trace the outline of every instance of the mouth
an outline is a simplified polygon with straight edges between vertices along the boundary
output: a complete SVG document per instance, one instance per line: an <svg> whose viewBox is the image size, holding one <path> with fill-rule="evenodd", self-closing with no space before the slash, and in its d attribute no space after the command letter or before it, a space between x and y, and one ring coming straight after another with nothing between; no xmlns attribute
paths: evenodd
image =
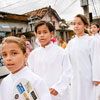
<svg viewBox="0 0 100 100"><path fill-rule="evenodd" d="M45 41L45 39L40 39L40 41Z"/></svg>
<svg viewBox="0 0 100 100"><path fill-rule="evenodd" d="M73 29L76 30L80 30L78 29Z"/></svg>
<svg viewBox="0 0 100 100"><path fill-rule="evenodd" d="M15 65L13 64L7 64L8 69L9 68L11 68Z"/></svg>

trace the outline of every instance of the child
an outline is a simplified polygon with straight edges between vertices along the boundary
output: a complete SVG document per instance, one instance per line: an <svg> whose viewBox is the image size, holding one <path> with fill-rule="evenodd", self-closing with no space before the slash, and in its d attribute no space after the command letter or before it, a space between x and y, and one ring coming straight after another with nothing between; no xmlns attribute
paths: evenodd
<svg viewBox="0 0 100 100"><path fill-rule="evenodd" d="M97 23L93 23L92 22L91 27L92 36L96 36L97 35L98 37L99 33L99 25Z"/></svg>
<svg viewBox="0 0 100 100"><path fill-rule="evenodd" d="M96 89L95 85L96 87L100 82L100 71L99 73L100 68L98 68L98 70L97 70L96 70L98 66L97 65L95 66L96 61L95 63L95 61L99 58L94 59L94 55L95 53L94 49L96 46L96 41L85 33L84 30L88 25L88 22L85 16L80 14L79 14L75 16L74 21L74 32L76 33L76 37L70 41L69 42L66 49L66 52L70 58L71 66L72 64L73 73L73 77L71 86L72 88L72 92L71 94L72 100L96 100ZM97 63L98 65L98 62Z"/></svg>
<svg viewBox="0 0 100 100"><path fill-rule="evenodd" d="M30 42L27 40L25 35L23 35L22 34L21 39L23 39L26 44L26 51L28 54L29 55L32 50L32 46Z"/></svg>
<svg viewBox="0 0 100 100"><path fill-rule="evenodd" d="M71 69L67 67L68 62L67 57L64 51L61 47L57 47L59 46L53 44L51 41L51 36L53 35L54 29L53 25L51 23L44 21L42 21L38 23L35 27L35 29L36 35L41 45L41 46L32 51L29 56L28 61L29 67L31 68L33 72L37 74L45 80L50 90L51 95L53 92L54 94L52 96L52 100L67 100L67 99L69 100L69 91L65 90L66 91L62 91L62 86L60 87L61 86L56 87L56 83L59 79L65 69L69 69ZM65 87L64 88L67 86L69 87L69 82L67 82ZM57 91L57 92L55 91L56 89ZM70 72L69 70L67 71Z"/></svg>
<svg viewBox="0 0 100 100"><path fill-rule="evenodd" d="M59 42L59 44L64 50L66 47L67 43L65 42L63 42L65 41L61 39Z"/></svg>
<svg viewBox="0 0 100 100"><path fill-rule="evenodd" d="M12 72L5 78L4 78L2 82L0 88L1 86L1 94L2 100L34 100L32 99L37 100L51 100L48 89L42 79L41 80L38 76L31 72L31 70L26 66L24 66L27 60L28 54L26 52L26 47L25 42L21 39L20 38L11 36L12 37L8 37L3 40L2 45L2 49L1 53L2 51L3 60L5 64L5 66Z"/></svg>

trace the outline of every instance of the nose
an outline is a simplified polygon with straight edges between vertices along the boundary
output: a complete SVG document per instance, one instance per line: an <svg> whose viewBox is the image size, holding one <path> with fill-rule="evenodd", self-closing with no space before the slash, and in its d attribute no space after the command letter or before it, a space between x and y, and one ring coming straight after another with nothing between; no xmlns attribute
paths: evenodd
<svg viewBox="0 0 100 100"><path fill-rule="evenodd" d="M79 26L77 25L76 23L74 26L75 28Z"/></svg>
<svg viewBox="0 0 100 100"><path fill-rule="evenodd" d="M43 37L44 35L44 33L40 33L42 34L39 36Z"/></svg>
<svg viewBox="0 0 100 100"><path fill-rule="evenodd" d="M11 60L11 56L9 55L7 55L6 60L9 61Z"/></svg>

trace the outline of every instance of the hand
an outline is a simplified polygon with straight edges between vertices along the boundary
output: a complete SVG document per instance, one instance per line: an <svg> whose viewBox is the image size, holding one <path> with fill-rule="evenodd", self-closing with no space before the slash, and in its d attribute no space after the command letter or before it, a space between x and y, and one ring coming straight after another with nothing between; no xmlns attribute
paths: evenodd
<svg viewBox="0 0 100 100"><path fill-rule="evenodd" d="M97 86L100 84L100 82L98 81L94 81L94 85Z"/></svg>
<svg viewBox="0 0 100 100"><path fill-rule="evenodd" d="M59 94L58 93L55 89L51 88L49 89L50 93L51 94L55 96Z"/></svg>

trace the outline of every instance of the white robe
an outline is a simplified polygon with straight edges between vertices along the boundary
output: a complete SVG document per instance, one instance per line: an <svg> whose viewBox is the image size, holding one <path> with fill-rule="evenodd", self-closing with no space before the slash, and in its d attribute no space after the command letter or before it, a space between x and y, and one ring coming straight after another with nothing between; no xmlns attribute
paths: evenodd
<svg viewBox="0 0 100 100"><path fill-rule="evenodd" d="M67 57L64 50L60 47L57 46L52 43L49 44L49 45L44 48L42 47L37 48L30 53L28 60L28 64L34 73L38 74L41 77L45 80L48 86L48 88L53 88L59 92L59 95L55 96L52 95L52 100L70 100L70 91L69 89L62 91L64 89L62 89L63 87L58 86L57 88L56 84L62 74L64 70L68 69L70 70L70 68L68 68L67 63L68 65L67 58ZM67 82L66 81L66 86L70 87L69 86L69 83Z"/></svg>
<svg viewBox="0 0 100 100"><path fill-rule="evenodd" d="M72 67L73 71L73 75L72 84L71 83L72 89L71 94L72 100L96 100L96 88L93 84L93 81L96 79L96 77L99 77L100 80L100 76L95 76L95 78L93 72L96 73L98 72L94 72L93 67L93 59L94 55L95 41L90 37L86 34L86 35L80 37L76 37L69 42L67 46L66 51L68 53ZM93 78L94 76L94 80L93 79ZM95 67L96 69L96 66Z"/></svg>
<svg viewBox="0 0 100 100"><path fill-rule="evenodd" d="M16 100L11 98L15 97L13 95L13 93L16 91L13 91L15 87L14 87L16 83L17 82L22 79L24 79L28 80L31 84L32 88L34 88L36 91L40 99L38 100L51 100L51 97L47 86L41 78L40 78L31 71L28 67L25 67L18 72L14 74L10 73L7 77L3 79L1 84L0 87L1 85L0 91L1 89L1 96L2 100ZM21 100L25 100L27 99L23 99ZM34 99L29 99L32 100Z"/></svg>
<svg viewBox="0 0 100 100"><path fill-rule="evenodd" d="M98 33L93 36L91 37L95 39L96 43L94 55L93 64L93 80L95 81L99 81L100 82L100 34ZM100 100L100 84L96 87L96 100Z"/></svg>

